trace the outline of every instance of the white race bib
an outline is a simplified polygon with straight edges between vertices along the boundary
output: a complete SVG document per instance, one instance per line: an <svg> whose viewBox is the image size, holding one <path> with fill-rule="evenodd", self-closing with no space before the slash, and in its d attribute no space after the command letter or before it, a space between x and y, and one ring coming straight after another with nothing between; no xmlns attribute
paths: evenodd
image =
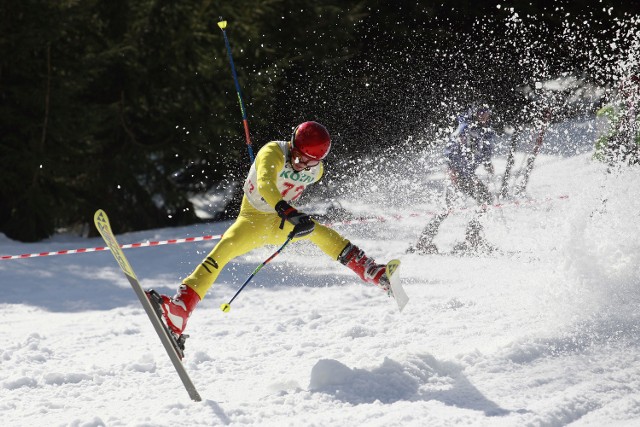
<svg viewBox="0 0 640 427"><path fill-rule="evenodd" d="M320 164L298 172L293 169L289 160L289 143L285 141L275 141L279 146L283 154L284 166L281 170L277 171L277 176L276 185L283 200L289 202L297 200L302 194L305 188L309 185L317 181L322 169ZM244 193L252 206L258 210L264 212L274 212L274 208L268 204L260 194L258 190L256 161L252 165L244 185Z"/></svg>

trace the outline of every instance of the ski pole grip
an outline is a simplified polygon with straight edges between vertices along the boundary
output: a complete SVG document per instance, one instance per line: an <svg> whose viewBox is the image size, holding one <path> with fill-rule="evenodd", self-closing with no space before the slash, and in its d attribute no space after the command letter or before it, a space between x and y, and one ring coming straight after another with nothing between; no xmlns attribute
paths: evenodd
<svg viewBox="0 0 640 427"><path fill-rule="evenodd" d="M297 210L290 205L286 201L282 200L275 205L276 212L282 219L279 227L281 230L284 228L284 224L285 220L289 220L291 216L298 212Z"/></svg>

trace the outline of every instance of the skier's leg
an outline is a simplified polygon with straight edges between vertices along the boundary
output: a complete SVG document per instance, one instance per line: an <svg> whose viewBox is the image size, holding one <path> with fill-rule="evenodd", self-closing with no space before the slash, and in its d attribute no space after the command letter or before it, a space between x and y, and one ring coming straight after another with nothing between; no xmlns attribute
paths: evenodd
<svg viewBox="0 0 640 427"><path fill-rule="evenodd" d="M349 241L334 230L316 222L314 231L304 238L310 241L332 259L337 260L341 252L348 243L349 245Z"/></svg>
<svg viewBox="0 0 640 427"><path fill-rule="evenodd" d="M487 185L481 181L478 177L473 177L476 178L472 181L471 188L471 197L473 197L477 203L481 206L486 210L487 206L491 205L492 201L492 197Z"/></svg>
<svg viewBox="0 0 640 427"><path fill-rule="evenodd" d="M484 229L480 221L487 211L487 207L491 202L491 195L486 185L478 178L474 176L474 179L470 181L466 189L469 196L473 197L479 206L475 209L474 216L469 222L465 231L465 242L461 245L457 245L457 250L464 249L461 251L472 251L476 252L479 250L489 252L494 249L486 240L484 236Z"/></svg>
<svg viewBox="0 0 640 427"><path fill-rule="evenodd" d="M218 243L208 255L180 285L174 297L170 298L165 295L161 295L162 301L161 305L166 322L170 329L177 334L182 334L186 326L189 317L197 305L203 298L217 278L222 269L229 261L254 249L266 244L268 237L265 232L279 219L276 214L265 214L249 209L241 209L241 213L233 224L227 229Z"/></svg>
<svg viewBox="0 0 640 427"><path fill-rule="evenodd" d="M433 242L433 240L437 234L441 224L449 215L450 211L448 209L434 216L423 230L420 235L417 242L406 250L406 253L413 253L430 254L438 252L437 248Z"/></svg>
<svg viewBox="0 0 640 427"><path fill-rule="evenodd" d="M373 258L367 256L364 251L355 245L349 242L340 253L338 260L358 275L365 282L374 284L388 292L390 284L386 274L386 264L377 264Z"/></svg>
<svg viewBox="0 0 640 427"><path fill-rule="evenodd" d="M447 185L445 189L445 202L446 208L440 213L434 216L423 230L415 245L411 245L406 251L406 253L433 254L438 253L438 250L433 241L437 234L442 223L449 215L454 206L456 195L456 190L454 187L456 182L452 182L451 185Z"/></svg>
<svg viewBox="0 0 640 427"><path fill-rule="evenodd" d="M183 284L194 290L202 299L213 284L222 270L229 261L250 251L268 243L268 237L265 232L269 231L267 223L272 222L273 218L257 215L241 215L236 220L224 233L221 239L214 248L194 270L190 275L183 280ZM274 213L273 217L277 217Z"/></svg>
<svg viewBox="0 0 640 427"><path fill-rule="evenodd" d="M314 231L304 238L309 240L313 243L331 258L339 261L357 274L363 281L377 285L388 291L389 282L385 275L386 265L377 263L356 246L349 241L334 230L320 224L316 224Z"/></svg>
<svg viewBox="0 0 640 427"><path fill-rule="evenodd" d="M465 239L467 243L470 248L476 248L479 244L484 239L482 235L483 233L483 228L479 220L477 214L468 224L465 233Z"/></svg>

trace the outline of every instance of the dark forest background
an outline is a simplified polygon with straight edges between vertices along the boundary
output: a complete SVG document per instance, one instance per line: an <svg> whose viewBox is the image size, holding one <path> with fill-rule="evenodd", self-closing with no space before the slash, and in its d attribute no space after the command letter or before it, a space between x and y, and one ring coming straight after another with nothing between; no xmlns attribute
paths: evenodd
<svg viewBox="0 0 640 427"><path fill-rule="evenodd" d="M246 107L255 151L272 139L288 139L294 126L304 120L318 120L330 128L334 141L329 163L336 173L353 159L406 145L418 134L425 141L435 141L460 109L473 102L490 102L501 124L530 123L540 118L546 101L532 95L537 81L568 75L579 76L582 81L605 88L615 84L615 73L606 67L616 53L625 49L619 23L639 14L640 6L635 1L406 1L238 0L234 1L98 0L71 1L3 0L0 9L0 232L20 241L38 241L57 231L89 224L97 207L107 210L118 232L192 223L198 220L188 198L217 184L230 188L244 178L249 166L239 106L222 35L216 23L224 16ZM235 215L238 206L236 193L218 219ZM584 114L564 107L562 114Z"/></svg>

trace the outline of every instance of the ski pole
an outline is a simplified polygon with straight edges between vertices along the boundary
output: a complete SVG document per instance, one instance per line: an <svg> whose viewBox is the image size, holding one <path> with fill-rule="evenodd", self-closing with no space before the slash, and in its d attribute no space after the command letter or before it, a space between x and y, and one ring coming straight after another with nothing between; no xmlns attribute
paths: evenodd
<svg viewBox="0 0 640 427"><path fill-rule="evenodd" d="M508 187L508 183L514 162L514 157L517 144L517 137L516 139L517 132L514 132L511 137L510 146L504 175L503 175L501 187L499 194L499 199L504 199L507 195Z"/></svg>
<svg viewBox="0 0 640 427"><path fill-rule="evenodd" d="M230 300L228 303L223 303L220 307L222 311L226 313L230 311L230 305L239 294L245 287L249 282L262 268L279 254L288 244L292 240L293 236L289 234L289 236L282 246L256 268L239 289L236 293Z"/></svg>
<svg viewBox="0 0 640 427"><path fill-rule="evenodd" d="M231 50L230 44L225 30L228 22L220 17L220 21L218 23L219 28L222 30L226 48L236 89L239 104L242 116L246 142L251 163L254 163L254 155L249 130L246 109L243 101L240 87L234 63Z"/></svg>

